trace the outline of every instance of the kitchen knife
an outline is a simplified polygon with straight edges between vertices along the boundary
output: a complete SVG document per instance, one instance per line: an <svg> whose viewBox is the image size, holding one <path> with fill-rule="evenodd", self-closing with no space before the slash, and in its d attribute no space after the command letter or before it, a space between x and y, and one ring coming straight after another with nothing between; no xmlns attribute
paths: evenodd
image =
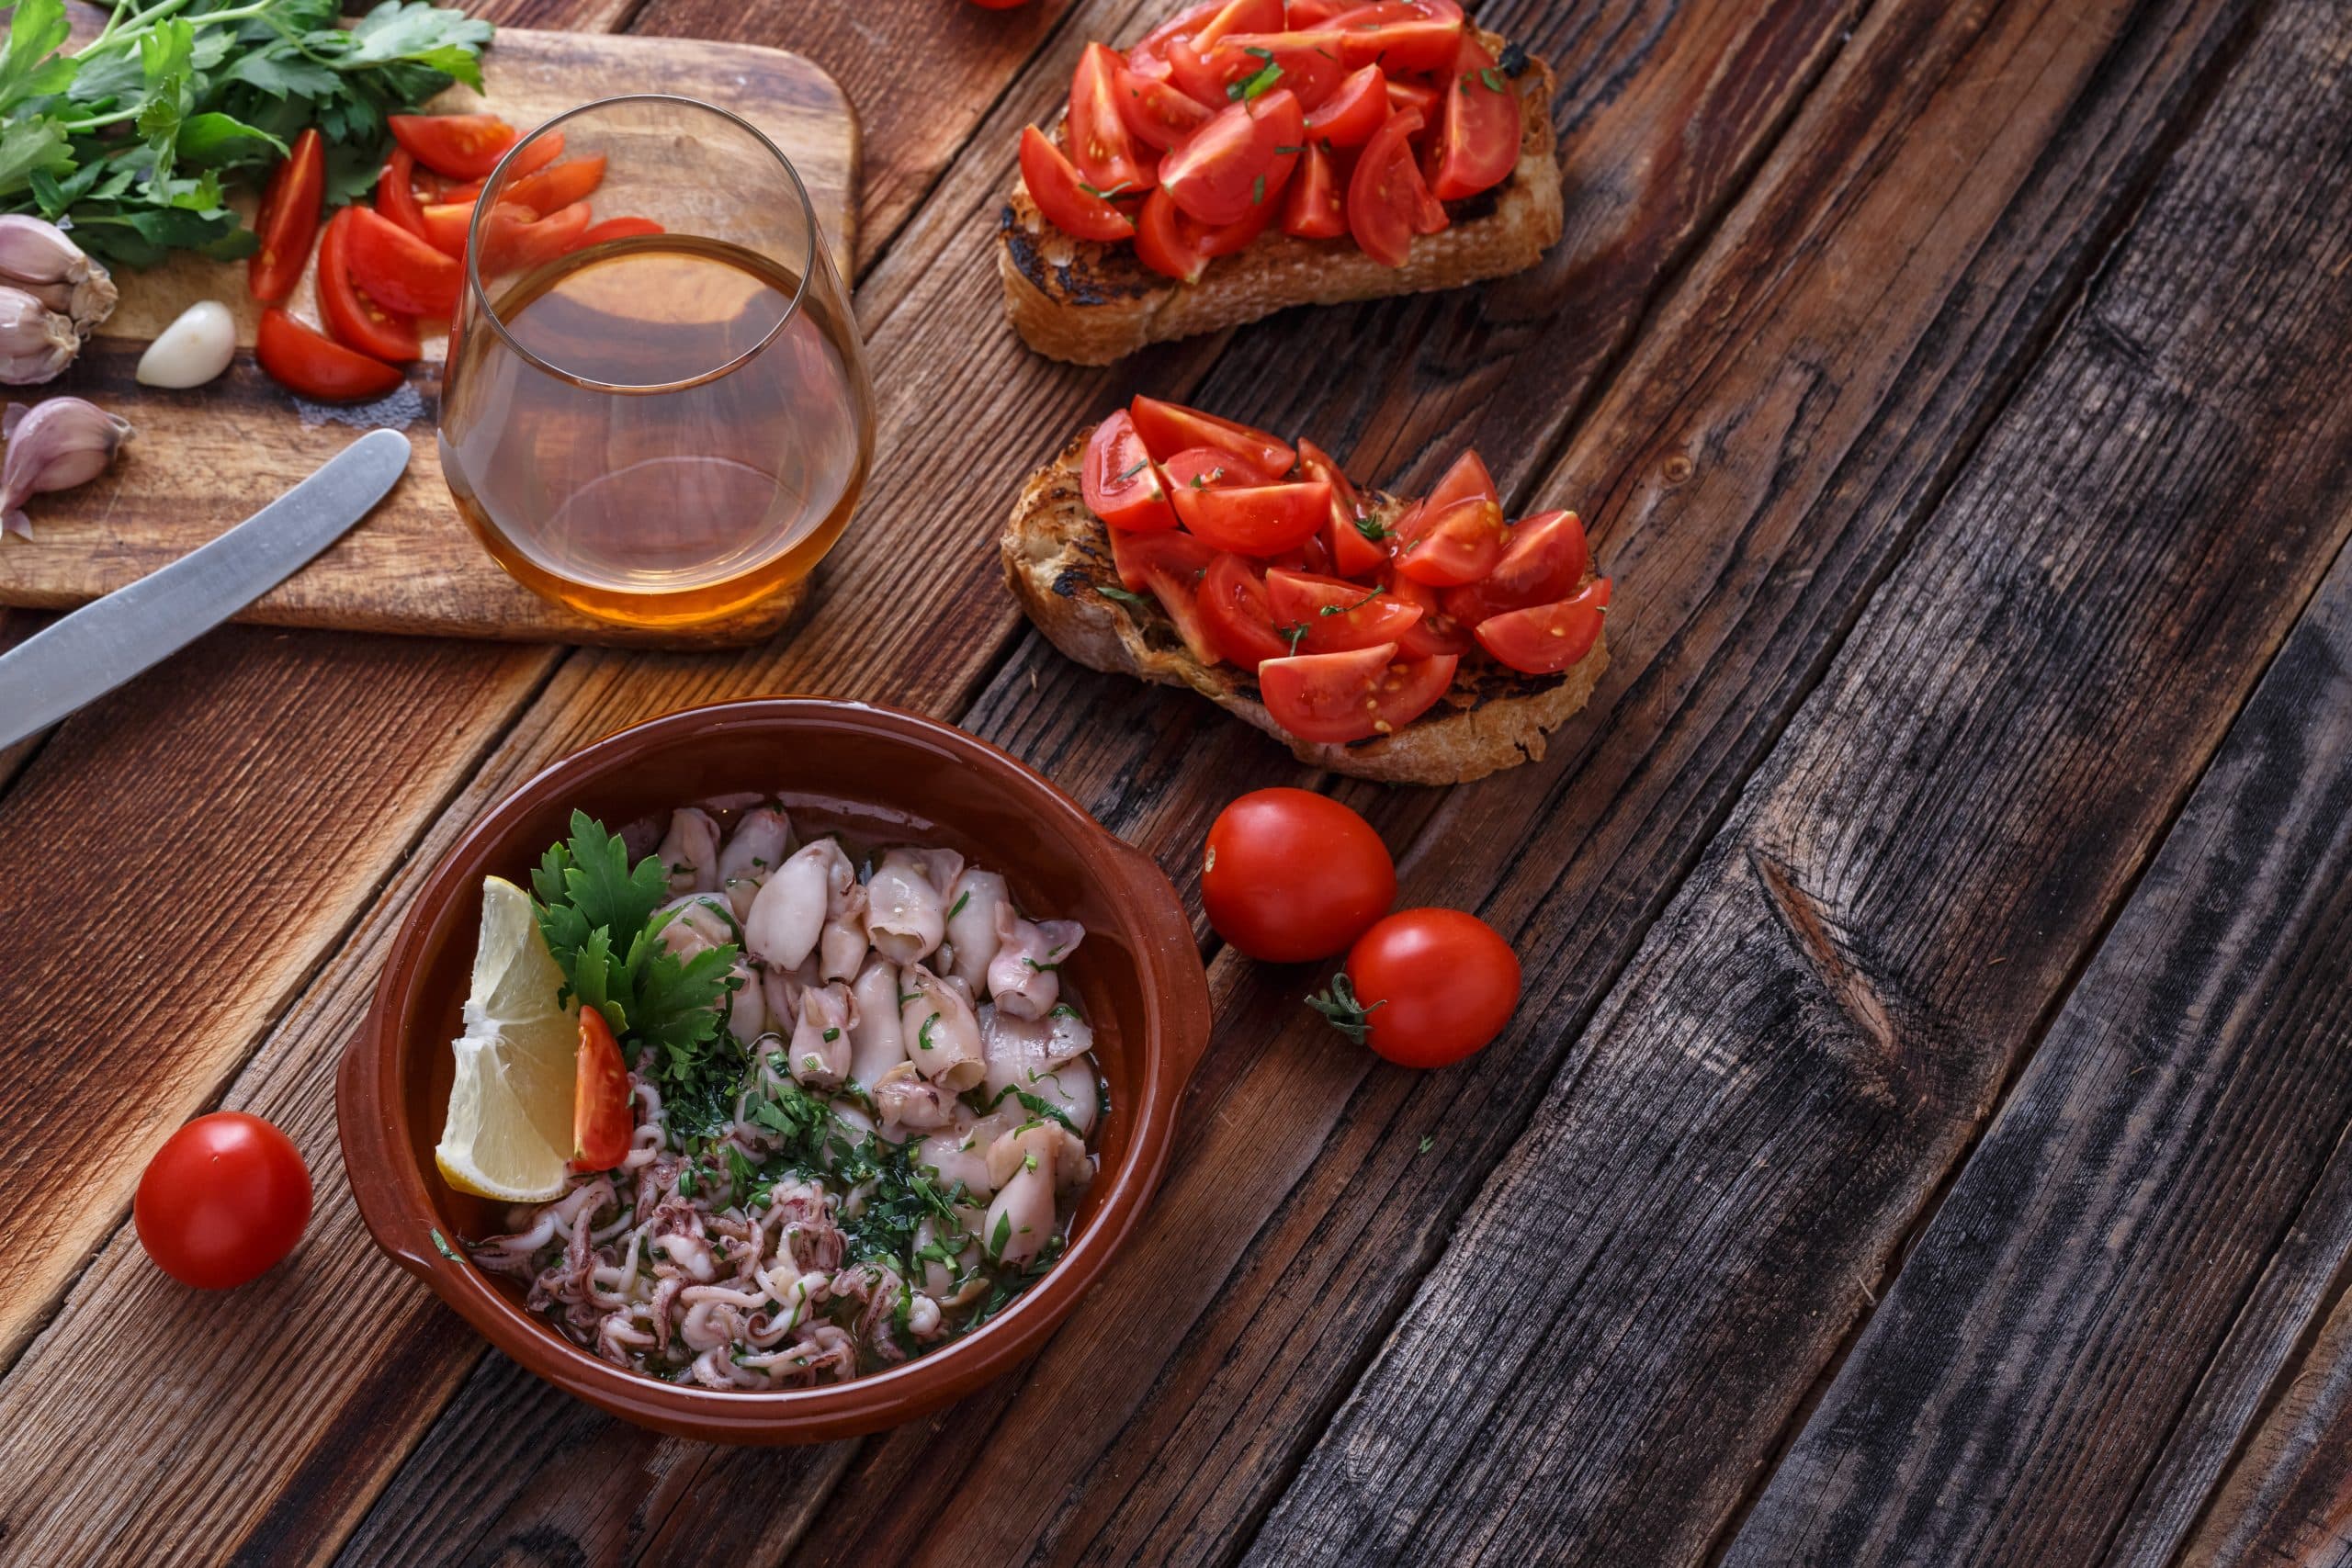
<svg viewBox="0 0 2352 1568"><path fill-rule="evenodd" d="M348 531L393 487L410 461L411 443L401 432L381 428L360 437L275 502L197 550L64 616L0 658L0 750L35 734L181 649L279 583Z"/></svg>

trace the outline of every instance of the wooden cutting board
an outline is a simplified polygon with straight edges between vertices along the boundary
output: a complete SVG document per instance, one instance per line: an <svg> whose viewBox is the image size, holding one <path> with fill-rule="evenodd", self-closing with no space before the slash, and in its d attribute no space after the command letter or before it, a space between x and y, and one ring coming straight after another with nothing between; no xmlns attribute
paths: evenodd
<svg viewBox="0 0 2352 1568"><path fill-rule="evenodd" d="M298 403L255 367L251 351L260 310L246 294L245 266L182 256L148 273L118 272L122 302L63 377L14 392L20 402L64 392L85 398L130 420L137 433L108 474L77 490L32 499L33 538L0 537L0 604L66 608L119 587L200 546L289 488L353 438L352 423L404 423L414 455L400 486L351 534L239 617L267 624L505 639L727 647L773 635L796 614L799 595L724 626L654 634L605 626L539 598L507 576L480 545L452 503L437 461L435 425L443 339L431 336L402 392L362 416ZM501 28L483 61L487 107L526 128L583 102L627 93L673 93L704 99L744 116L784 149L806 184L842 276L850 276L858 135L852 107L838 85L816 64L786 51L743 44ZM204 388L176 392L139 387L132 373L144 346L188 304L209 297L230 305L239 318L241 352L229 372ZM485 101L461 86L432 106L458 111ZM308 276L289 308L316 323Z"/></svg>

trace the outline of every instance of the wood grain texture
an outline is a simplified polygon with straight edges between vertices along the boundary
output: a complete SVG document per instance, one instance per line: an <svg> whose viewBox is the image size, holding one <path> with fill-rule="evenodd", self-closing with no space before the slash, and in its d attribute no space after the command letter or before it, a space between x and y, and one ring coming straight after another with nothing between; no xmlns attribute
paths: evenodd
<svg viewBox="0 0 2352 1568"><path fill-rule="evenodd" d="M2319 377L2352 328L2352 281L2341 270L2352 167L2319 178L2286 149L2341 139L2346 84L2307 69L2322 4L2278 7L2062 336L1894 573L1589 1031L1394 1334L1251 1548L1255 1562L1513 1561L1566 1540L1580 1561L1689 1561L1702 1554L1857 1319L1905 1235L1969 1141L2288 626L2352 529L2339 492L2352 457L2352 407L2314 400L2283 367ZM2234 215L2215 257L2214 212Z"/></svg>
<svg viewBox="0 0 2352 1568"><path fill-rule="evenodd" d="M797 592L720 626L658 631L611 626L541 599L508 576L485 551L450 501L434 432L444 336L431 333L403 390L359 412L301 405L259 370L249 353L260 310L244 288L243 265L183 255L153 271L122 277L123 302L72 367L47 389L88 398L130 420L139 434L113 469L90 484L33 503L34 537L0 549L0 603L64 608L115 589L180 557L280 494L349 442L351 423L403 426L413 449L408 474L366 522L237 617L264 624L522 640L710 646L756 641L776 633L802 606ZM786 51L745 45L503 29L484 60L488 106L527 126L590 99L630 92L674 92L715 101L761 126L791 157L844 265L852 253L857 152L854 118L838 86L810 62ZM133 374L144 346L191 302L219 298L237 312L242 353L224 378L192 392L141 388ZM666 172L617 159L595 198L600 210L644 209L684 228L680 200L663 193ZM308 275L288 307L316 320ZM464 109L484 101L457 87L435 105Z"/></svg>
<svg viewBox="0 0 2352 1568"><path fill-rule="evenodd" d="M1188 1100L1171 1176L1143 1233L1002 1409L989 1403L940 1439L978 1458L933 1512L855 1471L805 1551L816 1562L876 1540L910 1557L961 1547L995 1560L1220 1562L1237 1552L1384 1334L1593 1005L1912 526L2085 276L2242 10L2192 6L2141 16L2132 27L2043 9L1957 13L1929 6L1876 13L1811 99L1716 243L1695 263L1529 504L1581 504L1600 522L1600 558L1640 599L1611 629L1626 649L1590 718L1563 733L1550 760L1452 793L1345 789L1409 855L1402 900L1476 908L1518 942L1532 987L1519 1026L1471 1065L1429 1077L1376 1069L1295 1005L1318 976L1217 961L1220 1033ZM1190 862L1205 812L1262 777L1263 754L1171 730L1156 750L1218 780L1210 802L1121 776L1117 736L1167 722L1148 694L1059 683L1024 650L970 715L1176 865ZM1304 359L1217 407L1292 427L1288 406ZM919 1436L891 1437L889 1472L939 1476ZM1795 365L1810 381L1798 418L1786 409ZM1329 374L1366 373L1334 355Z"/></svg>
<svg viewBox="0 0 2352 1568"><path fill-rule="evenodd" d="M2100 1562L2152 1466L2352 1119L2352 558L2344 559L2286 645L2049 1033L1730 1549L1729 1564L1929 1561L2057 1565ZM2308 347L2325 344L2329 322L2305 317ZM2334 326L2352 336L2352 297Z"/></svg>

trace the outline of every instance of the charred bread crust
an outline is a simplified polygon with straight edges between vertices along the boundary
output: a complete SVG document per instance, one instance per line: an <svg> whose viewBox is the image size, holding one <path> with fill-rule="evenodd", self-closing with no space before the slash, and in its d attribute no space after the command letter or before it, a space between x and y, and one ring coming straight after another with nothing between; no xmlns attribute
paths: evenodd
<svg viewBox="0 0 2352 1568"><path fill-rule="evenodd" d="M1544 755L1546 733L1584 707L1607 664L1606 629L1587 658L1555 676L1528 676L1481 660L1470 662L1438 706L1393 735L1342 746L1297 741L1282 730L1261 704L1255 682L1231 666L1204 666L1186 650L1170 623L1156 605L1135 605L1102 592L1120 587L1106 530L1082 502L1080 468L1089 431L1082 431L1056 459L1027 480L999 546L1008 584L1033 621L1064 654L1089 668L1192 689L1286 745L1302 761L1331 771L1388 783L1434 784L1466 782ZM1373 492L1365 497L1388 516L1403 509L1395 498Z"/></svg>
<svg viewBox="0 0 2352 1568"><path fill-rule="evenodd" d="M1500 186L1447 208L1453 223L1438 234L1415 237L1404 265L1388 268L1366 255L1349 239L1303 240L1271 230L1238 254L1214 259L1197 283L1186 285L1149 270L1128 244L1074 240L1043 219L1016 175L1001 213L997 258L1009 317L1029 345L1050 357L1084 365L1104 365L1153 343L1199 334L1250 321L1295 305L1337 303L1452 288L1532 267L1563 231L1562 181L1551 117L1553 75L1547 64L1494 34L1480 33L1519 94L1522 125L1520 159Z"/></svg>

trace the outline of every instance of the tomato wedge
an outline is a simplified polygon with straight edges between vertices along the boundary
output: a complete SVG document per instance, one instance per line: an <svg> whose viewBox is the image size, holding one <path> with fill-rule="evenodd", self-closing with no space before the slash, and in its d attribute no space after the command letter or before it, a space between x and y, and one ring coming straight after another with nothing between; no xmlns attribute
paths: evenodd
<svg viewBox="0 0 2352 1568"><path fill-rule="evenodd" d="M379 359L396 364L415 360L422 350L413 322L378 305L351 281L345 253L348 227L355 209L345 208L331 218L321 239L318 254L317 292L321 314L331 335L341 344Z"/></svg>
<svg viewBox="0 0 2352 1568"><path fill-rule="evenodd" d="M650 219L637 216L621 216L595 223L583 230L576 243L575 249L624 239L659 235L668 232L662 224Z"/></svg>
<svg viewBox="0 0 2352 1568"><path fill-rule="evenodd" d="M1157 184L1157 158L1137 150L1122 113L1117 78L1123 68L1118 54L1099 42L1090 42L1080 55L1069 90L1065 136L1073 164L1096 192L1105 196L1143 191Z"/></svg>
<svg viewBox="0 0 2352 1568"><path fill-rule="evenodd" d="M1162 152L1173 148L1213 118L1211 109L1164 82L1142 75L1124 66L1114 73L1114 89L1121 119L1134 138Z"/></svg>
<svg viewBox="0 0 2352 1568"><path fill-rule="evenodd" d="M1476 646L1471 628L1444 607L1440 590L1395 573L1392 569L1386 580L1391 592L1398 600L1417 605L1423 611L1421 619L1399 637L1400 653L1407 658L1464 654Z"/></svg>
<svg viewBox="0 0 2352 1568"><path fill-rule="evenodd" d="M1288 734L1311 742L1343 744L1394 732L1431 707L1450 687L1459 659L1450 655L1399 661L1396 643L1383 643L1368 649L1334 653L1301 655L1263 662L1258 671L1261 697L1271 716Z"/></svg>
<svg viewBox="0 0 2352 1568"><path fill-rule="evenodd" d="M1442 115L1443 99L1442 92L1433 85L1392 76L1387 79L1386 90L1392 112L1411 110L1421 114L1425 124Z"/></svg>
<svg viewBox="0 0 2352 1568"><path fill-rule="evenodd" d="M1164 480L1148 456L1127 412L1122 409L1102 422L1090 437L1081 464L1081 487L1085 505L1113 529L1135 532L1157 532L1176 527L1177 517L1168 499Z"/></svg>
<svg viewBox="0 0 2352 1568"><path fill-rule="evenodd" d="M1479 623L1476 628L1476 641L1497 660L1523 673L1554 674L1580 661L1590 652L1600 634L1611 595L1611 580L1601 577L1570 597L1557 602L1509 612Z"/></svg>
<svg viewBox="0 0 2352 1568"><path fill-rule="evenodd" d="M1018 157L1023 182L1034 203L1051 224L1073 237L1109 243L1136 236L1136 224L1105 199L1084 189L1077 169L1035 125L1024 128Z"/></svg>
<svg viewBox="0 0 2352 1568"><path fill-rule="evenodd" d="M1262 431L1193 409L1139 395L1131 400L1130 408L1136 431L1156 460L1164 462L1187 447L1210 446L1235 456L1255 472L1274 479L1290 472L1297 458L1293 447Z"/></svg>
<svg viewBox="0 0 2352 1568"><path fill-rule="evenodd" d="M607 160L602 153L584 158L550 164L539 171L503 182L498 199L501 204L510 203L523 207L538 216L545 217L585 197L600 186L605 174Z"/></svg>
<svg viewBox="0 0 2352 1568"><path fill-rule="evenodd" d="M535 267L577 249L591 222L592 211L587 202L576 202L536 220L529 217L526 209L503 201L494 207L484 226L483 269L493 274Z"/></svg>
<svg viewBox="0 0 2352 1568"><path fill-rule="evenodd" d="M1155 561L1143 568L1144 586L1160 604L1186 649L1202 665L1219 663L1221 655L1210 638L1196 594L1196 585L1181 570Z"/></svg>
<svg viewBox="0 0 2352 1568"><path fill-rule="evenodd" d="M1204 571L1197 599L1204 631L1210 644L1224 660L1253 672L1263 660L1285 657L1295 651L1276 627L1266 580L1242 557L1221 551Z"/></svg>
<svg viewBox="0 0 2352 1568"><path fill-rule="evenodd" d="M1305 143L1304 117L1296 96L1279 87L1258 98L1231 103L1162 160L1159 178L1179 209L1203 223L1230 225L1276 200Z"/></svg>
<svg viewBox="0 0 2352 1568"><path fill-rule="evenodd" d="M1229 34L1204 51L1193 41L1171 49L1170 56L1179 87L1210 104L1229 101L1271 69L1275 73L1267 85L1292 91L1304 110L1322 105L1348 73L1340 62L1336 36L1326 33L1276 31Z"/></svg>
<svg viewBox="0 0 2352 1568"><path fill-rule="evenodd" d="M295 319L281 308L272 306L263 310L256 334L256 359L265 372L291 390L322 401L356 401L380 397L402 384L402 372L390 365L343 346Z"/></svg>
<svg viewBox="0 0 2352 1568"><path fill-rule="evenodd" d="M1166 50L1178 39L1194 39L1203 50L1228 33L1278 31L1284 26L1283 0L1208 0L1206 4L1190 9L1148 32L1126 50L1126 63L1137 73L1164 80L1170 73Z"/></svg>
<svg viewBox="0 0 2352 1568"><path fill-rule="evenodd" d="M1177 209L1163 186L1151 192L1134 225L1136 257L1151 270L1187 284L1199 282L1212 258L1200 248L1204 231Z"/></svg>
<svg viewBox="0 0 2352 1568"><path fill-rule="evenodd" d="M1432 194L1441 201L1460 200L1495 186L1510 175L1517 161L1522 134L1519 98L1476 33L1465 28L1461 35L1453 67L1453 89L1447 93L1435 151L1435 168L1428 182Z"/></svg>
<svg viewBox="0 0 2352 1568"><path fill-rule="evenodd" d="M1391 594L1385 586L1278 569L1267 573L1266 584L1275 623L1282 627L1304 627L1297 649L1309 653L1346 651L1396 642L1423 616L1421 606Z"/></svg>
<svg viewBox="0 0 2352 1568"><path fill-rule="evenodd" d="M1330 155L1319 142L1309 141L1290 184L1284 200L1282 226L1285 234L1306 239L1332 239L1349 233L1343 203Z"/></svg>
<svg viewBox="0 0 2352 1568"><path fill-rule="evenodd" d="M1304 30L1315 29L1350 7L1339 0L1289 0L1286 8L1288 25L1294 28Z"/></svg>
<svg viewBox="0 0 2352 1568"><path fill-rule="evenodd" d="M460 202L430 204L419 209L421 236L444 254L462 260L477 205L477 199Z"/></svg>
<svg viewBox="0 0 2352 1568"><path fill-rule="evenodd" d="M1330 520L1323 545L1337 575L1352 579L1368 579L1386 566L1389 555L1381 536L1369 536L1356 525L1366 512L1361 496L1332 457L1304 438L1297 445L1299 470L1304 478L1323 479L1331 485L1333 495Z"/></svg>
<svg viewBox="0 0 2352 1568"><path fill-rule="evenodd" d="M1493 570L1507 551L1510 537L1498 503L1473 498L1436 511L1424 506L1411 521L1409 534L1401 528L1396 560L1397 572L1408 579L1442 588L1475 583Z"/></svg>
<svg viewBox="0 0 2352 1568"><path fill-rule="evenodd" d="M507 177L511 180L526 175L554 162L563 152L565 142L562 131L553 131L538 137L528 146L515 152L507 171ZM478 197L480 191L470 193Z"/></svg>
<svg viewBox="0 0 2352 1568"><path fill-rule="evenodd" d="M1384 265L1397 266L1404 263L1423 216L1421 203L1429 197L1413 154L1409 138L1421 129L1422 118L1416 110L1391 113L1366 143L1351 178L1344 203L1350 230L1360 250Z"/></svg>
<svg viewBox="0 0 2352 1568"><path fill-rule="evenodd" d="M1170 491L1213 488L1237 489L1262 486L1277 482L1274 477L1259 472L1255 467L1233 454L1216 447L1196 446L1178 452L1160 466Z"/></svg>
<svg viewBox="0 0 2352 1568"><path fill-rule="evenodd" d="M454 180L486 178L519 136L515 129L495 116L485 114L463 115L392 115L386 121L395 140L424 166Z"/></svg>
<svg viewBox="0 0 2352 1568"><path fill-rule="evenodd" d="M463 269L458 261L370 209L354 208L345 253L353 281L376 301L392 310L408 315L450 316L457 302Z"/></svg>
<svg viewBox="0 0 2352 1568"><path fill-rule="evenodd" d="M575 1076L573 1168L585 1171L603 1170L617 1166L629 1151L634 1127L629 1078L611 1029L597 1007L582 1006Z"/></svg>
<svg viewBox="0 0 2352 1568"><path fill-rule="evenodd" d="M1376 131L1390 113L1387 80L1380 66L1374 64L1364 66L1345 78L1326 99L1306 115L1305 124L1309 139L1334 148L1360 147Z"/></svg>
<svg viewBox="0 0 2352 1568"><path fill-rule="evenodd" d="M324 189L323 141L315 128L302 130L267 184L254 224L260 245L249 259L249 288L254 299L269 304L283 299L300 279L318 231Z"/></svg>
<svg viewBox="0 0 2352 1568"><path fill-rule="evenodd" d="M1131 591L1141 591L1146 585L1146 570L1155 567L1170 571L1187 586L1197 583L1218 551L1205 542L1180 530L1148 533L1110 530L1114 563L1124 585Z"/></svg>
<svg viewBox="0 0 2352 1568"><path fill-rule="evenodd" d="M417 191L418 176L414 157L405 148L395 146L379 175L374 199L375 209L384 217L420 237L425 237L420 197ZM428 195L438 200L440 186L438 177L427 175Z"/></svg>
<svg viewBox="0 0 2352 1568"><path fill-rule="evenodd" d="M1330 501L1330 486L1319 480L1263 486L1199 488L1174 482L1172 495L1180 520L1195 536L1221 549L1257 558L1272 557L1296 548L1327 523Z"/></svg>
<svg viewBox="0 0 2352 1568"><path fill-rule="evenodd" d="M1322 25L1339 35L1340 58L1351 68L1379 62L1388 73L1413 72L1444 73L1453 62L1458 40L1465 31L1462 8L1452 0L1382 0L1339 13Z"/></svg>
<svg viewBox="0 0 2352 1568"><path fill-rule="evenodd" d="M1465 624L1475 625L1496 615L1556 600L1569 593L1584 577L1590 558L1582 520L1573 512L1555 511L1524 518L1511 529L1510 543L1493 571L1476 582L1446 591L1442 597L1446 612Z"/></svg>

